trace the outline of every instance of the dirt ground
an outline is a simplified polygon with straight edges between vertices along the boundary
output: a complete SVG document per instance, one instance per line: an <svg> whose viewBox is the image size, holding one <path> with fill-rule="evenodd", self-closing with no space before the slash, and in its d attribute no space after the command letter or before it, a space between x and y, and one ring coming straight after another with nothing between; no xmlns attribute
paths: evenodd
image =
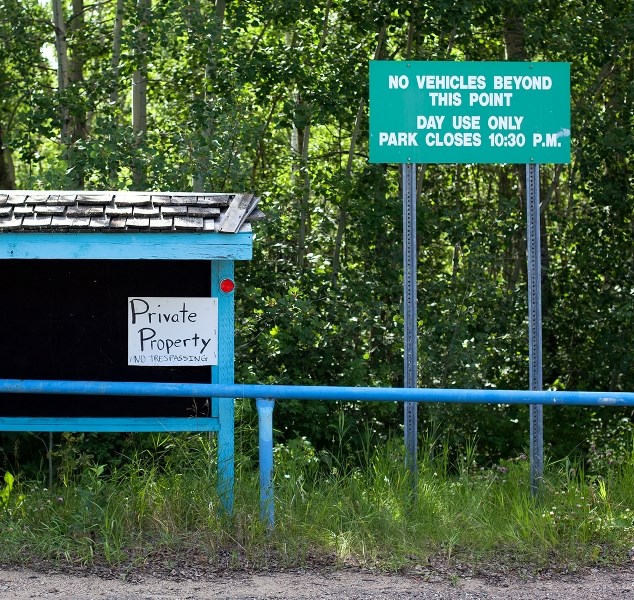
<svg viewBox="0 0 634 600"><path fill-rule="evenodd" d="M494 573L472 575L433 571L395 575L382 574L353 569L300 569L293 571L259 573L229 572L221 574L198 574L190 569L160 573L112 572L98 569L65 571L50 569L0 567L0 599L24 600L36 598L50 600L197 600L224 599L233 600L296 599L381 600L431 599L468 600L485 599L556 600L634 599L634 565L617 569L588 569L578 572L543 572L537 575Z"/></svg>

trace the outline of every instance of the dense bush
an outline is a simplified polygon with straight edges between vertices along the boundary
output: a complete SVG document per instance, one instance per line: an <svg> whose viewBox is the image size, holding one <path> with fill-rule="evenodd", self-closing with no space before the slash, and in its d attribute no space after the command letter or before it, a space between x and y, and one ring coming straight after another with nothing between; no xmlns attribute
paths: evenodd
<svg viewBox="0 0 634 600"><path fill-rule="evenodd" d="M236 381L397 386L402 383L401 199L398 166L368 164L367 69L368 59L570 61L573 155L570 164L541 166L545 387L573 390L634 390L631 350L634 345L634 257L632 253L633 39L631 2L522 2L412 3L393 0L361 4L347 0L252 2L211 3L122 1L93 4L72 15L81 3L60 2L65 14L67 52L59 43L57 61L51 58L55 36L50 9L36 0L0 2L0 188L97 189L252 190L259 194L266 221L257 226L254 260L237 266ZM473 165L418 166L419 386L527 388L526 283L524 185L521 166ZM420 410L423 435L448 439L457 449L475 437L483 463L517 455L527 446L525 408L428 406ZM402 418L397 405L367 406L288 402L277 406L276 421L280 441L305 436L318 448L332 448L334 431L345 429L351 450L358 449L367 426L382 439L399 428ZM583 409L546 410L546 440L554 457L580 452L595 461L597 444L616 444L632 413L626 411ZM41 467L45 441L22 435L1 438L6 464ZM147 83L147 124L132 123L128 86L134 73ZM99 450L88 435L83 441L92 455ZM67 58L69 72L54 77ZM55 436L61 452L70 440Z"/></svg>

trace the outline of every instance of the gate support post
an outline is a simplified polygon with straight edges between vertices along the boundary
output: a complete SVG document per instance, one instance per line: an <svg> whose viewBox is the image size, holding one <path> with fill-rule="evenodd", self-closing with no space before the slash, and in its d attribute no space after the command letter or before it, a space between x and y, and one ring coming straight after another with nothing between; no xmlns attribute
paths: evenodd
<svg viewBox="0 0 634 600"><path fill-rule="evenodd" d="M404 329L404 388L417 388L417 286L416 195L416 164L402 164L403 233L403 254L404 276L403 291ZM411 476L413 493L416 489L417 471L417 411L418 405L414 402L404 402L404 430L405 456L406 466Z"/></svg>
<svg viewBox="0 0 634 600"><path fill-rule="evenodd" d="M274 497L273 474L273 417L274 399L256 398L256 406L258 415L259 437L259 471L260 493L260 518L266 525L268 530L272 530L274 525Z"/></svg>
<svg viewBox="0 0 634 600"><path fill-rule="evenodd" d="M218 324L218 350L219 364L212 366L212 382L232 385L234 381L234 326L235 312L233 291L225 292L220 289L220 282L224 279L234 280L234 262L230 260L211 261L212 277L212 296L218 298L219 319ZM229 515L233 514L234 504L235 459L234 420L234 398L212 398L212 414L217 414L219 419L218 446L218 491L224 512Z"/></svg>
<svg viewBox="0 0 634 600"><path fill-rule="evenodd" d="M539 164L526 164L527 243L528 279L529 331L529 391L541 391L543 386L542 361L542 312L541 289L541 254L539 168ZM530 404L530 489L533 496L537 495L543 478L544 458L543 431L543 404Z"/></svg>

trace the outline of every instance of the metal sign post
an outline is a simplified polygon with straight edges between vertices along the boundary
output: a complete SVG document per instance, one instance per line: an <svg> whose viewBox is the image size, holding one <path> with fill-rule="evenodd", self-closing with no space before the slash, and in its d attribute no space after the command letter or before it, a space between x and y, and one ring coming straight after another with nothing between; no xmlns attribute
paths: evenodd
<svg viewBox="0 0 634 600"><path fill-rule="evenodd" d="M417 387L416 362L416 265L415 164L457 164L488 163L527 164L527 192L529 307L530 391L542 390L541 276L540 253L539 163L570 163L570 65L566 63L529 62L393 61L374 60L369 63L369 163L398 163L402 165L404 250L404 305L405 337L404 341L405 387ZM531 492L536 494L543 475L543 405L530 403ZM406 463L410 472L416 473L417 407L405 402L405 435Z"/></svg>
<svg viewBox="0 0 634 600"><path fill-rule="evenodd" d="M404 388L417 388L417 254L416 231L416 164L402 164L403 233L403 254L404 276L403 290L404 330ZM417 404L413 402L404 402L404 434L406 455L405 460L406 466L412 477L412 485L414 489L416 485L417 463Z"/></svg>
<svg viewBox="0 0 634 600"><path fill-rule="evenodd" d="M541 391L543 386L542 373L542 324L540 216L539 164L526 164L527 241L528 281L529 331L529 391ZM543 439L543 406L538 404L530 404L530 489L533 496L538 493L543 475L544 452Z"/></svg>

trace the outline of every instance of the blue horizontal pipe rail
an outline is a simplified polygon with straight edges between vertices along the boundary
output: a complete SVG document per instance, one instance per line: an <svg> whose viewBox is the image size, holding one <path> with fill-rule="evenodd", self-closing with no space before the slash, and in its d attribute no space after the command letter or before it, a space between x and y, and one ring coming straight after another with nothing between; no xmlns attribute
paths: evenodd
<svg viewBox="0 0 634 600"><path fill-rule="evenodd" d="M276 385L246 384L199 384L177 383L32 380L0 379L0 393L136 396L247 398L271 398L280 400L361 401L394 402L419 402L506 404L535 404L563 406L634 406L634 392L534 391L484 389L478 390L470 389L398 388Z"/></svg>

